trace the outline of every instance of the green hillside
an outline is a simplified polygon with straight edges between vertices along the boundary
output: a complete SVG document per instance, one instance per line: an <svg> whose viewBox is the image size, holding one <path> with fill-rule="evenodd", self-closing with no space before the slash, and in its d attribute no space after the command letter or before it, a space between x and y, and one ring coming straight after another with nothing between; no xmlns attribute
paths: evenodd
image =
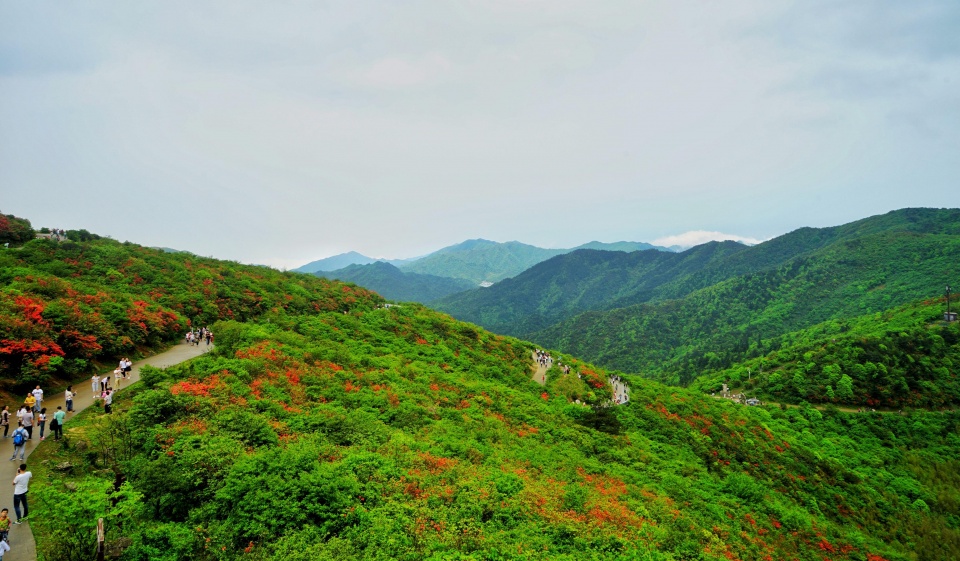
<svg viewBox="0 0 960 561"><path fill-rule="evenodd" d="M515 275L534 265L567 250L545 249L518 242L501 243L478 239L466 241L443 249L399 267L405 272L447 277L469 280L475 286L483 282L496 282Z"/></svg>
<svg viewBox="0 0 960 561"><path fill-rule="evenodd" d="M399 301L428 302L442 298L451 294L464 291L477 286L469 280L406 272L390 264L383 262L375 262L367 265L352 265L335 271L325 272L316 272L317 276L354 283L374 291L390 300Z"/></svg>
<svg viewBox="0 0 960 561"><path fill-rule="evenodd" d="M179 337L187 319L211 324L216 335L215 351L167 370L145 369L142 384L123 393L111 416L92 409L67 422L67 441L42 443L30 460L38 485L31 486L31 523L43 561L87 559L97 518L105 518L109 550L121 560L525 559L746 560L768 559L890 561L955 559L960 551L960 413L849 414L811 409L751 408L627 375L632 400L625 406L603 407L610 395L606 371L566 354L553 354L574 372L551 368L545 387L531 380L533 344L492 333L415 304L386 308L378 295L343 283L103 240L61 244L37 239L2 254L0 341L14 341L28 325L40 331L30 341L58 341L65 324L103 346L145 326L147 334L131 348L145 350ZM43 362L31 354L19 374L45 372ZM102 333L82 328L102 316ZM67 362L80 350L62 351ZM57 319L62 308L77 312Z"/></svg>
<svg viewBox="0 0 960 561"><path fill-rule="evenodd" d="M831 319L873 313L938 293L951 279L954 264L960 261L960 210L939 211L903 211L839 228L847 233L838 239L835 230L829 237L834 241L824 244L822 233L807 229L734 254L729 269L738 269L753 251L763 250L767 256L779 253L796 255L799 251L782 249L786 245L804 248L820 245L774 267L735 276L678 298L601 312L588 312L530 335L538 342L617 369L642 373L676 383L687 383L704 370L720 368L779 344L779 336ZM762 345L750 352L750 344L759 340ZM891 230L876 224L897 223Z"/></svg>
<svg viewBox="0 0 960 561"><path fill-rule="evenodd" d="M458 293L429 304L464 321L476 323L497 332L519 336L541 330L584 311L609 309L655 298L658 289L675 280L702 271L706 265L747 249L747 247L734 242L711 242L680 253L651 250L632 252L581 250L555 257L534 266L512 279L507 279L488 288Z"/></svg>
<svg viewBox="0 0 960 561"><path fill-rule="evenodd" d="M35 239L16 249L0 250L0 373L4 390L18 393L38 383L55 383L86 372L100 363L114 363L117 357L155 351L180 338L190 325L201 326L223 319L249 320L285 310L294 313L347 310L359 298L378 298L366 290L303 275L180 254L102 239L81 242Z"/></svg>
<svg viewBox="0 0 960 561"><path fill-rule="evenodd" d="M680 299L696 291L748 274L775 270L801 260L805 262L831 257L838 252L856 255L862 239L884 234L923 237L930 245L938 243L936 236L960 236L960 209L904 209L839 226L827 228L803 228L752 247L732 242L712 242L681 252L600 253L576 252L555 257L486 290L459 293L430 304L460 319L473 322L500 333L526 337L583 312L619 309L643 303ZM896 270L905 257L892 249L872 256L881 262L869 266L872 271ZM926 295L916 293L906 299L896 299L890 305ZM873 278L863 278L864 282L874 282Z"/></svg>
<svg viewBox="0 0 960 561"><path fill-rule="evenodd" d="M782 336L779 349L731 368L705 374L695 382L694 387L709 392L718 391L725 382L735 391L742 391L765 399L795 403L805 401L856 406L897 408L910 407L935 408L960 405L960 378L956 375L960 361L960 321L948 324L943 321L945 298L938 298L914 303L882 312L849 319L834 320Z"/></svg>

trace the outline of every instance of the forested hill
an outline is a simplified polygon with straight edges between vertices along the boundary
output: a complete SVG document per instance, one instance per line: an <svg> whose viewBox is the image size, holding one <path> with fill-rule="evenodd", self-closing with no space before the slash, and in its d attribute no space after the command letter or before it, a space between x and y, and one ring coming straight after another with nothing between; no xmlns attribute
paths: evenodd
<svg viewBox="0 0 960 561"><path fill-rule="evenodd" d="M912 407L939 408L960 406L960 322L944 323L945 297L916 302L885 311L847 319L833 320L782 336L777 349L729 368L705 372L692 386L705 392L718 392L726 382L733 392L743 392L762 399L793 403L806 401L860 407L908 408Z"/></svg>
<svg viewBox="0 0 960 561"><path fill-rule="evenodd" d="M483 282L496 282L515 275L535 264L567 250L546 249L514 241L501 243L476 238L445 248L401 267L404 272L441 276L469 280L476 286Z"/></svg>
<svg viewBox="0 0 960 561"><path fill-rule="evenodd" d="M436 308L500 333L528 336L582 312L617 309L643 303L683 298L693 292L742 275L774 270L796 261L812 262L840 251L855 255L862 240L884 234L902 237L919 236L936 245L939 236L960 236L960 209L904 209L839 226L826 228L803 228L752 247L730 242L712 242L677 254L657 252L629 253L594 253L576 252L555 257L493 287L453 295L430 304ZM871 255L879 262L869 265L868 275L899 267L898 262L915 257L899 254L895 245L888 251ZM891 294L890 305L908 302ZM907 299L923 297L926 293L912 293ZM874 278L864 278L863 282L875 282Z"/></svg>
<svg viewBox="0 0 960 561"><path fill-rule="evenodd" d="M667 284L702 270L709 264L746 249L744 245L734 242L711 242L680 253L651 250L632 252L581 250L555 257L534 266L513 278L504 280L491 287L455 294L429 304L462 320L476 323L496 332L515 335L535 332L584 311L610 309L654 298L657 290Z"/></svg>
<svg viewBox="0 0 960 561"><path fill-rule="evenodd" d="M217 346L198 359L164 370L144 369L141 384L121 393L111 416L93 409L66 421L66 441L46 441L33 452L30 523L42 557L51 561L85 559L98 517L106 521L108 549L125 561L232 560L615 559L666 561L760 559L907 561L956 559L960 546L959 414L847 415L810 409L751 408L627 376L632 398L626 406L610 406L609 372L566 354L553 353L572 373L550 368L545 387L531 380L533 344L492 333L415 304L386 307L377 295L342 283L102 240L76 243L36 240L2 254L0 339L57 344L82 336L86 349L126 351L178 338L187 318L212 325ZM48 372L52 362L29 357L24 372Z"/></svg>
<svg viewBox="0 0 960 561"><path fill-rule="evenodd" d="M778 344L781 335L826 321L881 311L899 304L936 295L950 280L954 263L960 262L960 235L922 234L901 231L873 234L829 246L770 270L738 276L675 300L646 304L605 312L588 312L535 334L533 339L547 346L583 356L607 366L680 383L688 382L707 369L725 367ZM750 350L751 343L760 341L754 352Z"/></svg>
<svg viewBox="0 0 960 561"><path fill-rule="evenodd" d="M315 275L357 284L376 292L389 300L400 301L429 302L451 294L468 290L477 286L473 282L462 279L406 272L388 263L382 261L364 265L351 265L342 269L327 272L319 271Z"/></svg>

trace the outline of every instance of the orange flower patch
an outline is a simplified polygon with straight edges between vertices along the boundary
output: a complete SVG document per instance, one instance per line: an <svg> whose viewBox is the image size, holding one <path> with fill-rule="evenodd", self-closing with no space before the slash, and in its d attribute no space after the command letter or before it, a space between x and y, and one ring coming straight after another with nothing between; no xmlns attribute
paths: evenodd
<svg viewBox="0 0 960 561"><path fill-rule="evenodd" d="M427 452L418 453L418 456L422 463L424 468L430 473L435 475L453 468L458 463L457 460L449 458L434 456Z"/></svg>
<svg viewBox="0 0 960 561"><path fill-rule="evenodd" d="M170 387L170 392L174 395L178 395L182 393L204 397L211 397L211 392L219 383L219 376L213 375L203 382L199 381L187 380L179 382Z"/></svg>

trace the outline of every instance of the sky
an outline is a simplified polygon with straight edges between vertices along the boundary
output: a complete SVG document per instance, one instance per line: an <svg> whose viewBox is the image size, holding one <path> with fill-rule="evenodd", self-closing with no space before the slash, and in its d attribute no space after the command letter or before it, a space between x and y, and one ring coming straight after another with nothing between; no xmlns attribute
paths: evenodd
<svg viewBox="0 0 960 561"><path fill-rule="evenodd" d="M82 228L117 239L284 269L352 250L374 257L408 258L468 239L515 240L543 247L572 247L593 240L687 245L717 238L761 241L806 226L831 226L905 207L959 207L960 194L960 1L836 0L625 1L599 0L219 1L64 2L0 0L0 212L29 218L35 227Z"/></svg>

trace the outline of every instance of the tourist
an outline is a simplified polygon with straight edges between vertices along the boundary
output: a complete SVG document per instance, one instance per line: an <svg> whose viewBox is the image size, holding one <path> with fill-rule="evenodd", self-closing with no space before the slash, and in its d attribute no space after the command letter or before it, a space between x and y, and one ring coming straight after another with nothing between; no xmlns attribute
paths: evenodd
<svg viewBox="0 0 960 561"><path fill-rule="evenodd" d="M46 422L46 408L42 408L38 414L37 423L40 429L39 434L40 440L43 441L44 439L44 434Z"/></svg>
<svg viewBox="0 0 960 561"><path fill-rule="evenodd" d="M13 523L21 524L22 520L28 519L29 512L28 511L27 495L29 488L29 482L32 477L32 473L28 471L25 463L22 462L18 470L18 474L14 479L12 484L14 487L14 508L17 515L17 520ZM23 507L23 513L21 518L21 503Z"/></svg>
<svg viewBox="0 0 960 561"><path fill-rule="evenodd" d="M30 410L34 409L36 403L36 399L32 393L28 393L24 401L24 405Z"/></svg>
<svg viewBox="0 0 960 561"><path fill-rule="evenodd" d="M107 389L104 398L104 407L105 413L109 414L112 413L112 402L113 398L112 394L112 390Z"/></svg>
<svg viewBox="0 0 960 561"><path fill-rule="evenodd" d="M19 425L12 435L13 437L14 450L10 461L15 460L19 450L19 452L21 461L25 459L25 446L29 435L25 427Z"/></svg>
<svg viewBox="0 0 960 561"><path fill-rule="evenodd" d="M95 397L100 390L100 377L96 374L94 374L91 379L92 383L92 392Z"/></svg>
<svg viewBox="0 0 960 561"><path fill-rule="evenodd" d="M32 411L28 408L24 410L22 418L22 423L24 428L28 434L28 440L32 440L32 436L34 421L34 416Z"/></svg>
<svg viewBox="0 0 960 561"><path fill-rule="evenodd" d="M38 383L35 389L31 392L35 399L34 411L39 412L42 406L43 396L43 391Z"/></svg>
<svg viewBox="0 0 960 561"><path fill-rule="evenodd" d="M0 414L0 425L2 425L4 429L4 439L8 438L9 427L10 415L8 406L4 405Z"/></svg>
<svg viewBox="0 0 960 561"><path fill-rule="evenodd" d="M51 423L51 429L53 432L55 440L59 441L63 435L63 425L65 421L66 413L63 411L61 406L57 406L57 410L53 415L53 420Z"/></svg>
<svg viewBox="0 0 960 561"><path fill-rule="evenodd" d="M67 412L73 412L73 400L75 395L72 390L72 386L68 386L65 395L65 401L67 408Z"/></svg>

